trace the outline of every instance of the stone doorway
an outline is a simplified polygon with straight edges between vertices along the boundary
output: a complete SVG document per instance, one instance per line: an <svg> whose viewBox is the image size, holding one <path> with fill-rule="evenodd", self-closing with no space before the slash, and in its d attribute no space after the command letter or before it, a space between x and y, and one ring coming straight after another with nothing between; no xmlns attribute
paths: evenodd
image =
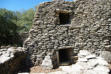
<svg viewBox="0 0 111 74"><path fill-rule="evenodd" d="M57 58L58 56L57 61L58 59L58 63L59 67L61 64L62 66L65 65L71 65L73 62L73 49L60 49L59 51L58 49Z"/></svg>

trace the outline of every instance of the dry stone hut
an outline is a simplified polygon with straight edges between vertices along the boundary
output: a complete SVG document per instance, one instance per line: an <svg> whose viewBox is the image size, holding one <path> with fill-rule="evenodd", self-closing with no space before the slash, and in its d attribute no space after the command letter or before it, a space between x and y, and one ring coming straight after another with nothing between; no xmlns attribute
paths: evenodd
<svg viewBox="0 0 111 74"><path fill-rule="evenodd" d="M111 44L111 1L109 0L77 0L74 2L63 1L61 2L57 2L54 0L55 1L47 2L43 3L38 6L35 15L32 28L29 33L29 37L27 39L24 43L24 47L26 48L28 53L28 57L32 63L32 65L41 65L43 61L47 55L51 57L52 63L54 67L57 66L65 64L70 64L74 63L74 57L78 52L78 51L83 49L91 51L92 53L96 53L98 55L102 54L99 52L102 51L106 51L110 52ZM27 60L28 65L29 64L29 60Z"/></svg>

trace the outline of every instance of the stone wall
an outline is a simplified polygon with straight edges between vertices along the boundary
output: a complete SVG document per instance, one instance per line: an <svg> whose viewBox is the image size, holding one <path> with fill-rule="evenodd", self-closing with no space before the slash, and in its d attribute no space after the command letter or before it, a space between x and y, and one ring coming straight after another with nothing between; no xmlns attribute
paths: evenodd
<svg viewBox="0 0 111 74"><path fill-rule="evenodd" d="M24 43L24 47L27 48L28 54L29 54L28 57L29 58L31 59L32 65L40 65L42 62L45 56L50 53L50 57L51 56L53 60L52 61L56 63L56 58L55 53L57 49L62 48L72 47L74 51L74 55L78 53L79 50L88 50L92 52L93 53L97 53L95 54L100 55L100 51L107 50L109 51L111 42L110 43L111 35L111 18L110 14L111 10L110 11L111 1L109 0L106 1L102 0L94 0L96 1L90 0L78 0L75 2L68 2L56 3L52 1L53 2L47 2L39 5L35 14L33 26L29 33L29 37L27 39ZM71 24L63 24L65 25L60 24L59 15L60 12L65 13L69 13L71 22Z"/></svg>
<svg viewBox="0 0 111 74"><path fill-rule="evenodd" d="M56 4L53 2L48 2L43 4L42 4L39 6L35 15L33 28L30 30L30 34L28 39L25 42L25 46L28 50L28 51L31 56L31 58L34 64L37 65L42 63L42 61L47 54L49 53L53 54L54 50L59 48L62 47L70 46L74 45L75 42L74 41L72 37L71 39L69 38L73 35L69 35L71 34L69 29L69 25L59 25L59 19L58 21L59 16L57 14L58 11L67 11L69 12L70 10L71 14L69 15L73 15L74 13L73 14L74 8L73 9L74 5L72 2L66 2L58 4Z"/></svg>

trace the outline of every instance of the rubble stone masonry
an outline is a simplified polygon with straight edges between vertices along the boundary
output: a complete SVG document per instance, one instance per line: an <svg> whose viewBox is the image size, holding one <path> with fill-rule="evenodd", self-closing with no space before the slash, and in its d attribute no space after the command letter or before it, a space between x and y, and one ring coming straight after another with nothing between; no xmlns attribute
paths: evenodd
<svg viewBox="0 0 111 74"><path fill-rule="evenodd" d="M37 8L37 10L34 17L33 24L32 28L30 29L29 36L24 43L24 48L27 48L28 56L30 59L32 63L31 65L41 65L42 61L43 61L45 56L48 55L50 55L52 59L53 64L55 65L57 64L57 60L56 51L62 48L72 48L73 50L73 55L71 56L75 56L80 50L88 50L92 52L93 53L97 53L95 54L100 55L100 51L111 51L111 0L76 0L75 2L71 2L65 1L58 3L54 2L56 1L47 2L40 4ZM62 21L66 20L65 21L67 22L60 22ZM28 62L29 64L29 61Z"/></svg>

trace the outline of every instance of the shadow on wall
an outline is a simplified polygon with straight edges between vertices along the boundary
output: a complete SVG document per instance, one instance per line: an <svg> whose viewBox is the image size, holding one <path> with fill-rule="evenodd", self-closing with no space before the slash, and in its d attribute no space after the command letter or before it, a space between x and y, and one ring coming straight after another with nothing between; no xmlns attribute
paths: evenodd
<svg viewBox="0 0 111 74"><path fill-rule="evenodd" d="M22 63L21 69L18 71L22 73L23 72L24 73L24 72L30 72L30 68L33 67L32 61L31 61L30 56L28 55L26 57ZM28 53L27 53L28 54ZM28 61L28 62L27 62Z"/></svg>
<svg viewBox="0 0 111 74"><path fill-rule="evenodd" d="M111 69L109 73L110 74L111 74Z"/></svg>

